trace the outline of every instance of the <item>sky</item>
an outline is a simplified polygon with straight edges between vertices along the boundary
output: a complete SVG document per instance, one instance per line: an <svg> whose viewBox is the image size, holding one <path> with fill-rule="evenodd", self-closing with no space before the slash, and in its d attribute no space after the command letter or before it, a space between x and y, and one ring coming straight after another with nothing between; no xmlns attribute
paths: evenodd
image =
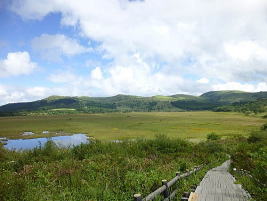
<svg viewBox="0 0 267 201"><path fill-rule="evenodd" d="M37 100L53 95L76 96L111 96L119 94L125 94L145 96L159 95L188 94L199 95L205 92L215 90L240 90L252 92L267 90L267 1L262 0L94 0L0 0L0 105L8 103Z"/></svg>

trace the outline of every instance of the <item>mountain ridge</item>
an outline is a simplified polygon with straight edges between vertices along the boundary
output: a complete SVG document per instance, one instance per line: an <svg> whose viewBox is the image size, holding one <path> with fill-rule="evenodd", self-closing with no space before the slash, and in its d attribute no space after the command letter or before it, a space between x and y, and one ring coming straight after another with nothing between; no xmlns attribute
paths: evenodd
<svg viewBox="0 0 267 201"><path fill-rule="evenodd" d="M260 99L267 99L267 92L253 92L233 91L230 90L226 91L210 91L197 96L185 94L178 94L166 96L160 95L150 96L148 97L119 94L114 96L106 97L73 96L56 96L54 95L40 100L28 102L12 103L0 106L0 114L7 114L11 113L14 114L32 112L44 112L55 113L55 110L59 110L64 111L64 107L66 110L73 109L77 112L91 113L104 112L129 112L133 111L138 112L165 111L172 111L213 110L219 107L235 104L236 105L256 101Z"/></svg>

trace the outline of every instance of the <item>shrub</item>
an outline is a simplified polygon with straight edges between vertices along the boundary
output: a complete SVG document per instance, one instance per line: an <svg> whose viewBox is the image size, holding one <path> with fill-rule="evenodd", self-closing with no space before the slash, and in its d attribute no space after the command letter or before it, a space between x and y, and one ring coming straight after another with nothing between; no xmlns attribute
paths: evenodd
<svg viewBox="0 0 267 201"><path fill-rule="evenodd" d="M182 163L181 164L179 169L181 172L185 172L187 168L187 164L184 162Z"/></svg>
<svg viewBox="0 0 267 201"><path fill-rule="evenodd" d="M1 161L5 160L6 156L6 153L5 155L6 151L4 148L2 143L0 141L0 161Z"/></svg>
<svg viewBox="0 0 267 201"><path fill-rule="evenodd" d="M206 146L195 144L179 139L169 138L163 135L150 139L140 139L125 141L117 143L109 142L96 142L77 146L64 149L56 147L52 142L48 142L46 145L38 147L32 150L18 152L17 155L10 151L5 152L9 160L0 161L0 200L67 200L71 201L78 200L132 200L132 194L136 192L140 192L145 195L159 187L161 178L172 179L176 170L185 171L197 165L213 162L222 162L225 153L210 153L218 151L219 141L209 141L203 142ZM197 183L193 176L178 184L185 192L184 188L192 184L192 182Z"/></svg>
<svg viewBox="0 0 267 201"><path fill-rule="evenodd" d="M250 143L254 143L259 142L262 140L261 137L256 134L251 134L253 135L250 135L247 141Z"/></svg>
<svg viewBox="0 0 267 201"><path fill-rule="evenodd" d="M259 131L251 133L251 134L247 140L249 143L254 143L263 142L267 142L267 134L266 130L261 130L263 131Z"/></svg>
<svg viewBox="0 0 267 201"><path fill-rule="evenodd" d="M34 149L29 151L29 156L32 157L38 161L41 160L47 161L56 160L58 159L59 149L56 145L52 140L48 140L44 145L42 148L41 144L39 147L34 148Z"/></svg>
<svg viewBox="0 0 267 201"><path fill-rule="evenodd" d="M154 140L150 140L149 143L153 149L154 149L158 152L163 153L169 153L182 152L184 151L189 147L189 143L181 139L171 139L165 135L157 135Z"/></svg>
<svg viewBox="0 0 267 201"><path fill-rule="evenodd" d="M267 123L265 123L261 128L261 130L267 130Z"/></svg>
<svg viewBox="0 0 267 201"><path fill-rule="evenodd" d="M218 153L223 151L223 149L222 145L216 142L212 141L211 141L209 142L208 142L204 144L204 147L208 153Z"/></svg>
<svg viewBox="0 0 267 201"><path fill-rule="evenodd" d="M218 139L222 138L215 133L213 132L207 135L207 140L220 140Z"/></svg>
<svg viewBox="0 0 267 201"><path fill-rule="evenodd" d="M246 190L252 194L253 200L267 200L266 188L267 174L266 170L267 164L266 157L267 145L266 147L267 141L267 131L263 129L259 131L254 131L249 137L246 142L238 143L237 147L231 156L233 163L231 165L239 170L244 169L245 171L237 171L233 173L241 184L243 185Z"/></svg>

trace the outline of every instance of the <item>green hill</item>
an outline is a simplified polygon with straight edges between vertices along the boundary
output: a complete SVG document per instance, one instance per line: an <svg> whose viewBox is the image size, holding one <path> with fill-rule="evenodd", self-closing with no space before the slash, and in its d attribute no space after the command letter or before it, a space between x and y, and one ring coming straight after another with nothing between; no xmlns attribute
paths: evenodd
<svg viewBox="0 0 267 201"><path fill-rule="evenodd" d="M240 112L248 114L250 113L254 113L254 114L267 112L267 100L266 98L262 98L257 100L248 102L237 102L230 105L225 105L218 107L215 108L214 111L223 112L233 111L234 112Z"/></svg>
<svg viewBox="0 0 267 201"><path fill-rule="evenodd" d="M150 97L146 97L126 95L118 95L110 97L85 97L51 96L41 100L31 102L17 103L13 103L0 106L0 115L13 115L33 113L46 113L50 114L61 113L89 113L112 112L130 112L134 111L139 112L164 111L181 111L204 110L227 111L238 111L242 104L242 108L250 106L255 108L256 103L264 104L260 100L267 98L267 92L261 92L253 93L238 91L212 91L203 94L200 96L196 96L180 94L168 96L159 95ZM255 105L251 103L255 101Z"/></svg>
<svg viewBox="0 0 267 201"><path fill-rule="evenodd" d="M267 98L267 92L258 92L254 93L239 91L212 91L203 94L199 97L203 97L210 100L211 101L229 104L229 103L246 102L255 101L262 98Z"/></svg>

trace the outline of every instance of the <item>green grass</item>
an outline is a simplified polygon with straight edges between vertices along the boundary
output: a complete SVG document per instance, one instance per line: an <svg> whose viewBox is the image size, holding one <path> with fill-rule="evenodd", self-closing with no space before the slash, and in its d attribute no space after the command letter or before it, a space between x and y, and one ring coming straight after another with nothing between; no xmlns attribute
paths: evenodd
<svg viewBox="0 0 267 201"><path fill-rule="evenodd" d="M142 193L144 196L160 187L162 179L171 180L177 171L185 172L197 165L203 164L207 165L205 170L179 183L179 187L180 191L188 191L190 185L199 183L204 174L207 169L211 168L210 163L213 167L226 159L226 155L219 149L220 145L216 142L212 142L199 144L195 144L179 139L174 140L163 136L159 136L150 140L140 140L121 143L99 142L79 146L69 149L59 149L51 142L47 143L44 148L37 148L31 151L15 152L4 150L0 145L0 201L29 201L36 200L40 201L53 200L83 201L88 200L94 201L99 200L107 201L114 200L123 201L132 200L133 193ZM178 196L176 200L180 200Z"/></svg>
<svg viewBox="0 0 267 201"><path fill-rule="evenodd" d="M41 116L0 117L0 137L21 138L21 131L32 131L36 133L40 133L45 130L54 131L62 131L68 133L85 133L100 140L87 145L83 144L73 148L57 148L52 142L48 142L43 148L39 147L29 151L18 152L5 150L0 143L0 201L57 200L79 201L90 200L132 200L133 193L140 193L146 195L161 186L161 179L172 179L176 171L186 171L196 165L205 164L206 168L197 174L179 183L179 193L176 200L180 200L181 192L189 190L190 185L199 183L207 170L220 164L227 158L226 153L231 155L233 160L233 167L247 170L255 179L251 180L243 175L235 175L240 183L250 192L254 193L256 200L264 200L266 191L258 183L262 184L266 179L266 123L266 119L250 116L246 116L239 113L218 113L204 111L200 112L172 112L132 113L80 114ZM134 138L138 140L131 140L120 143L111 143L110 139L125 139L127 138ZM254 132L248 139L239 135L247 136ZM155 138L155 134L163 134L167 136L159 135ZM208 136L208 141L203 140ZM184 140L180 138L185 138L190 140Z"/></svg>
<svg viewBox="0 0 267 201"><path fill-rule="evenodd" d="M37 133L34 137L44 136L40 133L45 130L57 132L58 131L62 131L66 133L84 133L101 140L136 138L140 137L151 138L156 134L164 134L170 137L191 139L197 141L204 139L208 134L213 132L221 136L246 135L261 126L266 120L258 117L246 116L242 114L225 112L219 113L204 111L200 112L155 112L147 113L143 112L137 113L114 113L92 114L72 114L66 115L36 116L1 117L0 118L0 137L21 138L21 133L25 131L31 131Z"/></svg>
<svg viewBox="0 0 267 201"><path fill-rule="evenodd" d="M245 140L239 142L232 152L231 156L233 161L232 166L236 170L231 169L231 173L236 177L238 183L242 184L242 185L251 195L254 200L267 200L267 153L267 124L261 128L261 131L253 132L249 138Z"/></svg>

